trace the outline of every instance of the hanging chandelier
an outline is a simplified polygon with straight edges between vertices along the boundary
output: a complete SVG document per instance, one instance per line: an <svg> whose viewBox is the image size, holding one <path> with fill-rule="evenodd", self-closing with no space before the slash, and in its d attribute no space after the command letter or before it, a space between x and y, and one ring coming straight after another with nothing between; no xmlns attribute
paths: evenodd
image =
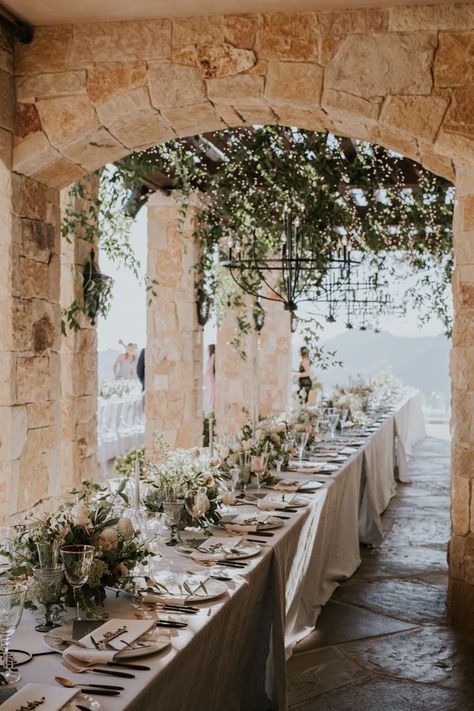
<svg viewBox="0 0 474 711"><path fill-rule="evenodd" d="M315 253L304 246L301 235L299 218L294 218L285 207L283 230L281 234L279 252L273 256L260 255L255 234L251 246L243 253L239 245L234 245L232 241L228 242L228 259L221 263L227 268L233 280L242 291L260 300L278 301L283 304L284 309L294 315L300 302L305 301L308 289L324 291L327 271L337 272L337 280L343 282L350 278L352 267L359 264L353 257L347 243L343 241L335 256L322 269L320 260Z"/></svg>

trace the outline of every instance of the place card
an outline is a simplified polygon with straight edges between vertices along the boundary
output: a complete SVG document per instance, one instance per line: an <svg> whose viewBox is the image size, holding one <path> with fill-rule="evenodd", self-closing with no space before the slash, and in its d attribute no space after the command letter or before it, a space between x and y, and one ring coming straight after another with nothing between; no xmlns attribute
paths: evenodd
<svg viewBox="0 0 474 711"><path fill-rule="evenodd" d="M14 694L1 705L2 711L58 711L68 704L79 692L79 689L68 689L40 684L28 683L25 686Z"/></svg>
<svg viewBox="0 0 474 711"><path fill-rule="evenodd" d="M294 498L295 498L295 494L287 493L269 493L262 498L259 503L268 504L274 504L278 506L282 504L289 505Z"/></svg>

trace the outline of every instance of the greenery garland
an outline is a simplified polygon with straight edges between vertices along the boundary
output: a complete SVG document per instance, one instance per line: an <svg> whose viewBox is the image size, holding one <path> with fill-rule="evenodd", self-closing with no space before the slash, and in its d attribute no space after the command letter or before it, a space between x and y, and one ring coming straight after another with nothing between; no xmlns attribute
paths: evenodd
<svg viewBox="0 0 474 711"><path fill-rule="evenodd" d="M342 139L332 135L280 127L234 128L219 133L220 162L216 170L210 170L207 155L210 145L206 137L195 137L192 141L176 140L129 156L101 172L99 196L86 217L71 209L66 216L62 234L73 235L78 220L92 223L91 238L113 258L136 270L137 263L128 241L131 219L126 209L131 192L137 194L147 176L159 172L166 173L183 196L182 213L183 221L191 194L196 191L206 192L206 200L197 215L197 225L194 237L202 245L202 255L196 266L195 288L213 301L217 314L230 307L237 310L236 348L240 347L240 336L253 329L252 314L240 292L230 282L221 265L230 245L265 258L279 251L284 208L300 220L299 232L303 247L317 262L315 282L325 274L336 249L347 243L360 252L373 270L403 280L409 275L419 275L418 283L405 289L404 300L416 307L423 323L436 313L449 333L451 320L449 291L452 266L452 217L454 189L448 181L418 167L418 186L405 186L403 157L367 143L357 142L353 161L344 155ZM322 357L318 344L318 319L304 325L305 336ZM69 308L65 313L70 326L76 327ZM147 284L148 289L155 290L155 284ZM249 272L247 279L256 279Z"/></svg>

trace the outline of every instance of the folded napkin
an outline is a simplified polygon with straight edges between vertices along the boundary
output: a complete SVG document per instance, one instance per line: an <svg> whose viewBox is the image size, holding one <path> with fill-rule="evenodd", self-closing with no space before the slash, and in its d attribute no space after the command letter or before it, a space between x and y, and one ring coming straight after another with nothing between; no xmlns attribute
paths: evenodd
<svg viewBox="0 0 474 711"><path fill-rule="evenodd" d="M64 652L64 656L73 657L79 661L90 663L102 663L114 660L117 654L121 651L128 649L129 645L134 642L151 629L153 628L155 621L151 620L121 619L111 619L80 640L81 646L79 646L73 642ZM119 635L110 640L110 644L116 649L108 649L102 642L107 641L108 637L120 631ZM92 641L91 636L99 645L101 649L97 649ZM86 645L86 649L81 645Z"/></svg>
<svg viewBox="0 0 474 711"><path fill-rule="evenodd" d="M284 494L270 493L263 498L258 501L257 505L259 509L269 511L282 506L289 505L294 498L294 494Z"/></svg>
<svg viewBox="0 0 474 711"><path fill-rule="evenodd" d="M222 537L212 536L199 546L199 549L192 553L191 558L197 562L219 561L228 556L231 549L236 548L241 542L242 538L241 536L229 537Z"/></svg>
<svg viewBox="0 0 474 711"><path fill-rule="evenodd" d="M27 683L1 705L2 711L19 711L28 707L35 708L39 711L58 711L68 704L80 690L78 689L69 689L33 683ZM36 707L32 704L36 702L40 702Z"/></svg>
<svg viewBox="0 0 474 711"><path fill-rule="evenodd" d="M225 524L226 530L233 532L254 532L258 530L259 526L265 523L268 518L268 514L240 514L233 519L232 522Z"/></svg>
<svg viewBox="0 0 474 711"><path fill-rule="evenodd" d="M280 491L294 492L298 491L301 485L300 482L285 481L281 480L272 487L274 489Z"/></svg>

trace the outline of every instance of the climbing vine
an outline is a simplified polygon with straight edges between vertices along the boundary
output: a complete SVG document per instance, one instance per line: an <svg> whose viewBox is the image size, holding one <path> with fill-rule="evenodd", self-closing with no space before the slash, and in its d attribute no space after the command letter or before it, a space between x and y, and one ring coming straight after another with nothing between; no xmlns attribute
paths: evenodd
<svg viewBox="0 0 474 711"><path fill-rule="evenodd" d="M448 181L416 166L417 184L407 185L404 158L372 144L357 142L350 160L344 150L343 140L332 135L279 127L235 128L219 133L216 143L210 144L206 137L172 141L143 152L132 154L101 173L99 196L86 214L78 218L99 226L91 231L91 241L97 241L107 254L136 270L137 264L127 238L132 218L130 209L146 199L146 176L164 172L183 197L182 217L192 193L199 190L206 196L197 215L195 237L202 246L202 255L196 266L196 288L212 300L218 313L230 307L238 310L235 346L239 348L240 336L252 328L252 316L239 290L231 286L222 264L231 248L266 259L279 251L284 211L290 212L298 221L302 250L311 255L317 266L308 289L324 275L336 250L347 245L361 255L377 273L403 280L409 275L420 276L403 294L403 300L415 306L423 322L435 312L450 332L449 288L452 265L452 230L453 188ZM318 318L304 325L305 337L318 348ZM79 214L72 209L65 222L62 233L72 236ZM218 144L219 161L209 162L209 150ZM245 278L256 279L255 274L249 273Z"/></svg>

